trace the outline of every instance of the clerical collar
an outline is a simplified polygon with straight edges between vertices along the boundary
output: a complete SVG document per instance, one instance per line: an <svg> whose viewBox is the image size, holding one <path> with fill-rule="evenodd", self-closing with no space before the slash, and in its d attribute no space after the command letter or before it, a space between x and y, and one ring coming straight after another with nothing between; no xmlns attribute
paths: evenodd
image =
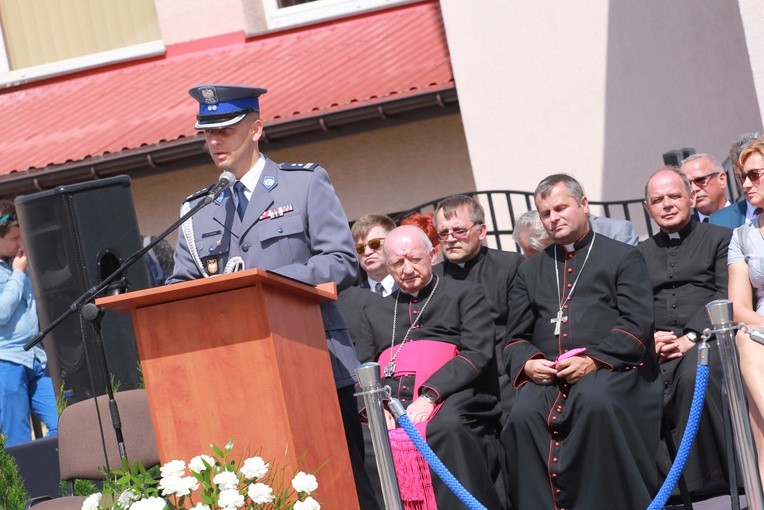
<svg viewBox="0 0 764 510"><path fill-rule="evenodd" d="M487 252L488 248L484 246L481 246L478 252L470 259L464 262L460 263L456 263L448 261L447 262L462 269L470 269L476 264L484 257L486 252Z"/></svg>
<svg viewBox="0 0 764 510"><path fill-rule="evenodd" d="M662 232L671 240L680 240L688 237L698 223L698 221L693 218L691 218L687 225L686 224L683 228L676 232L668 233Z"/></svg>
<svg viewBox="0 0 764 510"><path fill-rule="evenodd" d="M432 286L436 276L432 274L427 284L418 290L410 293L406 292L401 289L400 293L416 298L418 297L420 293L427 294L431 291L430 287Z"/></svg>
<svg viewBox="0 0 764 510"><path fill-rule="evenodd" d="M591 242L594 235L594 231L589 227L585 234L578 240L574 243L570 244L560 245L563 249L561 253L568 253L580 250L585 247Z"/></svg>

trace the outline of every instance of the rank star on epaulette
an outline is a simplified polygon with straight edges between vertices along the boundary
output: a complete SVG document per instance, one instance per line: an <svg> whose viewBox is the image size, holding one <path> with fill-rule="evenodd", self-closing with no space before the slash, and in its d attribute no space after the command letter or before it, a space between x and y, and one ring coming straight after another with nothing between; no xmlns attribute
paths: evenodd
<svg viewBox="0 0 764 510"><path fill-rule="evenodd" d="M294 210L292 203L287 205L281 206L277 208L267 210L260 215L259 219L261 220L268 219L272 219L283 216L285 213L290 212Z"/></svg>
<svg viewBox="0 0 764 510"><path fill-rule="evenodd" d="M312 171L319 166L317 163L282 163L279 167L283 170L295 170Z"/></svg>
<svg viewBox="0 0 764 510"><path fill-rule="evenodd" d="M202 189L188 196L184 201L190 201L205 195L214 187L214 184L213 184Z"/></svg>

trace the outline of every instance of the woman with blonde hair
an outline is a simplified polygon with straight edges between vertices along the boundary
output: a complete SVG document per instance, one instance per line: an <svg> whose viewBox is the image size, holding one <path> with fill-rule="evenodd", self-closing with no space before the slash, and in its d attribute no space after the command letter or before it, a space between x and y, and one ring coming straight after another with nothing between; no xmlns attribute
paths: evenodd
<svg viewBox="0 0 764 510"><path fill-rule="evenodd" d="M764 220L760 213L752 221L735 229L730 243L728 257L729 285L729 297L733 304L733 319L735 323L745 323L750 329L764 329ZM760 477L764 472L764 401L764 346L753 341L749 335L739 332L737 338L737 345L739 353L741 370L746 388L750 419L757 452ZM746 199L756 208L764 208L764 138L757 138L751 142L742 150L734 167L735 176Z"/></svg>

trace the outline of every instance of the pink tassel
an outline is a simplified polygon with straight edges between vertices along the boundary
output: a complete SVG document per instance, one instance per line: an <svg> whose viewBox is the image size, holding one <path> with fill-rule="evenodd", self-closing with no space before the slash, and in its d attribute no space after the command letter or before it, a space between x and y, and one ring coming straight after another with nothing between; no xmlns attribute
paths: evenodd
<svg viewBox="0 0 764 510"><path fill-rule="evenodd" d="M389 431L389 437L402 501L404 510L437 510L429 465L403 429L397 428Z"/></svg>

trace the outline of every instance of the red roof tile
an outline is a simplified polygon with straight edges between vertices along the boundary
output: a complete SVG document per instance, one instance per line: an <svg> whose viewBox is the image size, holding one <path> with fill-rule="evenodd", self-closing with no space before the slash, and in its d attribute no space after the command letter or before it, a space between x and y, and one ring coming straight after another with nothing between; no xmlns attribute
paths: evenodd
<svg viewBox="0 0 764 510"><path fill-rule="evenodd" d="M425 2L287 32L282 32L210 49L179 54L170 47L166 57L53 80L0 93L0 109L5 112L5 135L0 138L0 175L65 163L194 135L193 120L198 108L186 90L200 83L239 83L266 87L271 90L261 99L262 117L267 125L354 108L373 102L402 98L455 87L438 2Z"/></svg>

